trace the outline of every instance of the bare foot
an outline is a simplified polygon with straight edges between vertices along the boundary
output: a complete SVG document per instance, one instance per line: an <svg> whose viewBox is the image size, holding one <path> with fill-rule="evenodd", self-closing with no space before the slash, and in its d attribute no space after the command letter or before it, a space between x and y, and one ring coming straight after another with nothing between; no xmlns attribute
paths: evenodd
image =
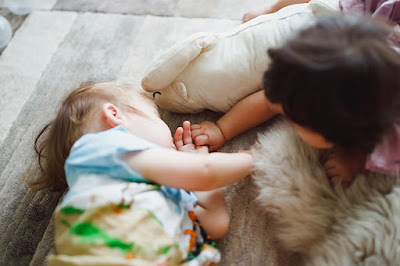
<svg viewBox="0 0 400 266"><path fill-rule="evenodd" d="M339 149L335 149L328 154L326 162L324 164L325 170L329 179L331 183L335 183L339 182L345 186L349 186L352 182L357 174L361 173L365 168L365 164L366 158L365 154L358 152L347 152L343 150Z"/></svg>
<svg viewBox="0 0 400 266"><path fill-rule="evenodd" d="M253 19L256 17L257 17L264 14L272 13L272 12L269 7L260 7L262 8L255 9L248 12L244 14L242 18L242 22L244 23Z"/></svg>

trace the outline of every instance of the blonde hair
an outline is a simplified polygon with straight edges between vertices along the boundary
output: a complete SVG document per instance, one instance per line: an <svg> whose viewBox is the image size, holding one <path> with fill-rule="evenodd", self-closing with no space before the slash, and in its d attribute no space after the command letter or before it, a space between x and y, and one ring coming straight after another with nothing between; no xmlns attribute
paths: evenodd
<svg viewBox="0 0 400 266"><path fill-rule="evenodd" d="M62 103L55 118L45 126L43 128L36 137L34 147L37 155L40 172L39 177L34 180L26 180L26 182L32 189L36 190L49 189L53 191L65 189L67 185L64 168L65 161L68 156L72 146L81 136L85 134L85 127L92 114L99 105L104 102L109 102L121 107L122 102L119 100L126 96L129 91L134 92L133 88L127 85L118 85L111 83L87 83L69 93Z"/></svg>

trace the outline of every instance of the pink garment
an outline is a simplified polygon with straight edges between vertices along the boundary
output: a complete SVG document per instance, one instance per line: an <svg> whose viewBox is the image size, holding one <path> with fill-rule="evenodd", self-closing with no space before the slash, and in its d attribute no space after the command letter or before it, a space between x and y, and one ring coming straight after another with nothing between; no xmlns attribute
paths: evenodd
<svg viewBox="0 0 400 266"><path fill-rule="evenodd" d="M349 14L370 15L371 17L383 19L393 25L393 28L396 33L400 33L400 0L340 0L340 6L342 10L343 14ZM392 45L395 50L400 53L400 36L394 33L390 33L388 38Z"/></svg>
<svg viewBox="0 0 400 266"><path fill-rule="evenodd" d="M384 139L376 146L371 154L367 156L366 169L375 172L383 173L388 175L397 176L400 171L400 123L396 123L390 131L385 134ZM340 4L343 14L348 14L369 15L373 17L382 19L388 22L393 28L396 33L400 33L400 0L340 0ZM396 35L395 33L390 33L388 38L395 50L400 53L400 35Z"/></svg>
<svg viewBox="0 0 400 266"><path fill-rule="evenodd" d="M366 164L366 169L373 172L377 172L386 174L394 176L398 176L400 169L400 123L398 123L393 126L390 131L385 134L384 139L376 146L371 154L367 157Z"/></svg>

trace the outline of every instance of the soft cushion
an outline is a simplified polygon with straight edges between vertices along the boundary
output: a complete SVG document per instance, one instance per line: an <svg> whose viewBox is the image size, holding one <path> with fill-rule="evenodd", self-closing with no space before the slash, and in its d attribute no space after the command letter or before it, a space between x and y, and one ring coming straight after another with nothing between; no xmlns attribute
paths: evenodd
<svg viewBox="0 0 400 266"><path fill-rule="evenodd" d="M255 165L252 177L258 189L258 202L273 220L272 232L282 248L298 254L299 260L295 265L399 265L400 259L400 176L394 177L371 173L365 173L357 175L353 183L346 189L339 185L330 186L324 169L319 160L321 150L314 149L304 143L287 121L278 121L259 136L256 147L253 151L255 161Z"/></svg>
<svg viewBox="0 0 400 266"><path fill-rule="evenodd" d="M155 61L145 75L142 81L142 86L145 91L152 93L157 104L167 110L184 113L195 113L207 109L222 112L226 112L238 101L260 89L263 74L267 68L269 61L267 54L267 49L279 46L294 32L299 29L311 25L314 21L315 15L323 13L337 13L341 11L337 0L313 0L307 4L292 5L272 14L263 15L223 33L197 33L170 48L165 54Z"/></svg>

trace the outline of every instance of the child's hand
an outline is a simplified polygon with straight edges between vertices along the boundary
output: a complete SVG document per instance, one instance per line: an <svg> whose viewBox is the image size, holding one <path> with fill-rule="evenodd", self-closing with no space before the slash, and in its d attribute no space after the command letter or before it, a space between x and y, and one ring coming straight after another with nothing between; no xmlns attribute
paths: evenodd
<svg viewBox="0 0 400 266"><path fill-rule="evenodd" d="M189 121L184 121L183 123L183 127L178 127L175 133L174 138L174 143L177 150L187 152L193 152L208 153L208 150L207 146L196 146L193 142L190 123Z"/></svg>
<svg viewBox="0 0 400 266"><path fill-rule="evenodd" d="M217 124L209 121L205 121L200 124L195 124L191 126L191 131L192 137L194 141L197 146L203 146L208 145L209 151L213 151L217 149L221 146L226 142L226 140L221 130Z"/></svg>
<svg viewBox="0 0 400 266"><path fill-rule="evenodd" d="M331 183L340 182L345 186L349 186L352 182L357 174L361 173L365 167L365 162L366 158L362 153L354 152L346 152L342 150L338 149L329 152L327 160L324 164L325 170L329 179Z"/></svg>

